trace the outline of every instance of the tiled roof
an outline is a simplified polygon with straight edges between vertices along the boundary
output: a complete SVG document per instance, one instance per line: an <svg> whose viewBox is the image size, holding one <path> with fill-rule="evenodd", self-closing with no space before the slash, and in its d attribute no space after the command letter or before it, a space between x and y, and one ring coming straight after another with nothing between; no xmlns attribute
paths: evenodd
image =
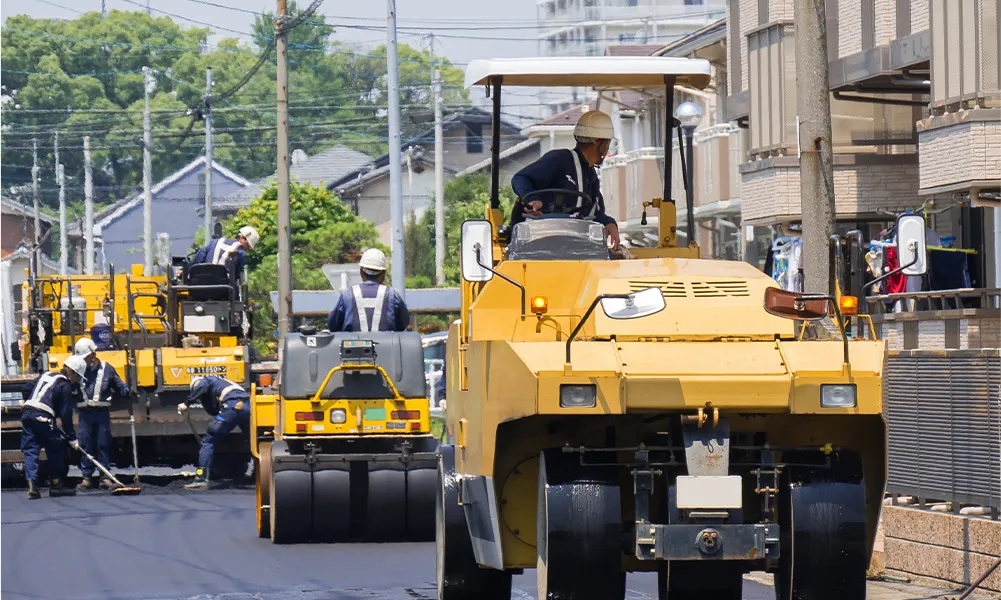
<svg viewBox="0 0 1001 600"><path fill-rule="evenodd" d="M607 46L605 54L609 56L650 56L656 51L662 48L664 44L617 44Z"/></svg>

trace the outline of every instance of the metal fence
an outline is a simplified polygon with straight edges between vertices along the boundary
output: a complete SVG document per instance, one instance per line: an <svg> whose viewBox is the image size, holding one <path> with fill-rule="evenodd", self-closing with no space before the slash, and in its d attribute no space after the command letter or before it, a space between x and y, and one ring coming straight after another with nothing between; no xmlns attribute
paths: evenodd
<svg viewBox="0 0 1001 600"><path fill-rule="evenodd" d="M1001 510L1001 349L979 349L975 350L911 350L891 351L886 365L884 392L889 425L889 476L887 489L888 493L914 496L922 500L951 501L956 508L961 504L973 504Z"/></svg>

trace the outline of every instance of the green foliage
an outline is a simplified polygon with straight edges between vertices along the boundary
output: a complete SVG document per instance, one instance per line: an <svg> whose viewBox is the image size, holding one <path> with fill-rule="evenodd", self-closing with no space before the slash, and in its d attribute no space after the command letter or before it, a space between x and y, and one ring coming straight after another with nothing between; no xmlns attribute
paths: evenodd
<svg viewBox="0 0 1001 600"><path fill-rule="evenodd" d="M378 241L378 234L373 224L359 218L326 188L294 182L290 186L290 200L292 231L292 278L295 289L316 290L329 289L330 285L320 268L324 263L356 262L365 248L374 247L386 250ZM254 339L252 344L257 352L265 356L273 355L276 350L274 334L276 319L271 303L270 292L278 289L278 267L277 188L273 184L266 187L260 196L223 223L223 235L235 238L240 227L247 225L255 227L261 237L247 259L250 300L257 308L254 312Z"/></svg>
<svg viewBox="0 0 1001 600"><path fill-rule="evenodd" d="M460 278L459 264L461 228L463 222L472 219L483 219L490 202L490 177L488 172L480 172L456 178L446 183L444 192L445 208L445 233L446 249L444 265L446 286L458 286ZM420 220L409 224L406 232L408 248L430 248L430 261L416 258L414 271L410 269L410 258L408 254L408 274L416 278L422 276L434 281L434 255L435 221L434 210L429 207ZM512 191L502 186L500 192L500 207L505 219L509 218L514 199Z"/></svg>

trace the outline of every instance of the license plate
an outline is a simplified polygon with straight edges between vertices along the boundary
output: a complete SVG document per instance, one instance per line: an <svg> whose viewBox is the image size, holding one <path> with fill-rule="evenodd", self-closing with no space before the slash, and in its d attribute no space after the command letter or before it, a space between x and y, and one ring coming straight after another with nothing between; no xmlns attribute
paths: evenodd
<svg viewBox="0 0 1001 600"><path fill-rule="evenodd" d="M386 412L385 408L366 408L364 411L364 421L371 421L380 420L382 421L386 420Z"/></svg>
<svg viewBox="0 0 1001 600"><path fill-rule="evenodd" d="M742 477L735 476L678 476L676 482L676 490L677 508L682 509L736 509L742 507Z"/></svg>

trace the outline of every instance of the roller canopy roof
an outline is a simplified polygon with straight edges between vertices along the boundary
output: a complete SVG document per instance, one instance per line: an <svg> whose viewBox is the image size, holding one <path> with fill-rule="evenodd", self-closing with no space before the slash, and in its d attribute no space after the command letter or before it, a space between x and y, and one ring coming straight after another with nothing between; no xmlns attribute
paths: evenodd
<svg viewBox="0 0 1001 600"><path fill-rule="evenodd" d="M676 77L676 84L702 89L710 83L711 69L708 60L657 56L639 57L603 56L599 57L547 57L507 59L474 60L466 67L465 80L466 87L488 83L492 77L503 77L502 85L515 86L563 87L567 86L596 87L663 87L666 75Z"/></svg>

